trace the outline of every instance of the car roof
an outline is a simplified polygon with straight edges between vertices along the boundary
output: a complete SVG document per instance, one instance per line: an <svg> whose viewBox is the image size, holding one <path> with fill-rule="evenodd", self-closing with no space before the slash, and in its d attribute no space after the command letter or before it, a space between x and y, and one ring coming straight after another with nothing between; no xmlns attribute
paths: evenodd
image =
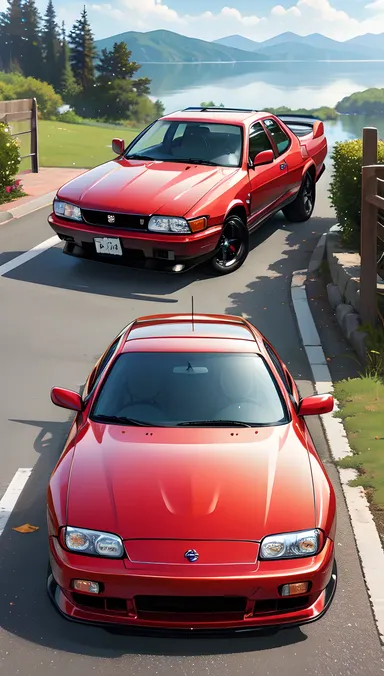
<svg viewBox="0 0 384 676"><path fill-rule="evenodd" d="M126 349L130 350L129 343L140 340L153 339L177 339L181 338L188 339L209 339L237 341L253 343L253 349L258 350L258 344L262 339L261 335L245 318L228 315L186 314L169 314L145 316L137 319L130 325L126 338ZM239 343L239 350L243 349Z"/></svg>
<svg viewBox="0 0 384 676"><path fill-rule="evenodd" d="M183 110L177 111L164 116L160 119L171 120L212 123L216 123L229 124L249 122L261 119L266 113L254 110L240 109L214 108L188 108Z"/></svg>

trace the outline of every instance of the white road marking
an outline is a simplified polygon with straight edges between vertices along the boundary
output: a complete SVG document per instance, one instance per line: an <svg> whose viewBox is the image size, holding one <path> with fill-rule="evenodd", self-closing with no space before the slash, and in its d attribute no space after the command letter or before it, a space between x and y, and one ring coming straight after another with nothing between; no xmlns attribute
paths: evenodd
<svg viewBox="0 0 384 676"><path fill-rule="evenodd" d="M15 474L5 493L0 501L0 536L1 536L5 528L9 518L16 504L18 499L28 480L32 471L32 468L19 468Z"/></svg>
<svg viewBox="0 0 384 676"><path fill-rule="evenodd" d="M37 256L49 249L57 245L62 240L56 235L42 242L31 249L16 257L12 259L6 263L0 266L0 277L6 274L12 270L22 265Z"/></svg>

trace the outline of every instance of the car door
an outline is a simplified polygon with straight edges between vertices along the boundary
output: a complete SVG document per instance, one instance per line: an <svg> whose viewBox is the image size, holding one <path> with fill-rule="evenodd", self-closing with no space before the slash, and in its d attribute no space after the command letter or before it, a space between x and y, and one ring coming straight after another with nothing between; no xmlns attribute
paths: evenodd
<svg viewBox="0 0 384 676"><path fill-rule="evenodd" d="M270 164L253 167L251 164L257 154L267 150L272 150L276 156L276 149L266 130L260 122L256 122L250 128L248 145L249 165L250 205L251 219L255 220L271 209L272 205L278 198L280 187L280 181L283 170L276 159Z"/></svg>
<svg viewBox="0 0 384 676"><path fill-rule="evenodd" d="M275 183L275 199L283 201L292 188L292 170L296 171L297 167L290 166L290 155L292 143L291 139L277 122L271 118L266 118L261 121L265 128L273 146L276 158L280 171Z"/></svg>

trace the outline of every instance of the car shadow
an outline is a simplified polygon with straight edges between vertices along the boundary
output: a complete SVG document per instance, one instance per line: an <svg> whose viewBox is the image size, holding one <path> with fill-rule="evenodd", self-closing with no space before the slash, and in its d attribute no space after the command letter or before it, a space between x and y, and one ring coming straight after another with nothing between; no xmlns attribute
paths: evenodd
<svg viewBox="0 0 384 676"><path fill-rule="evenodd" d="M162 272L130 267L102 261L85 259L64 255L62 251L62 243L45 251L40 255L4 274L6 278L34 284L117 298L157 302L165 304L174 304L179 301L171 295L197 281L202 281L216 276L208 262L181 273ZM252 251L268 239L276 230L288 228L282 214L278 214L260 227L251 237L250 250ZM24 252L6 252L4 264Z"/></svg>
<svg viewBox="0 0 384 676"><path fill-rule="evenodd" d="M299 628L286 629L274 635L255 635L228 637L158 637L131 635L124 630L121 634L100 629L72 623L61 617L49 600L46 590L47 553L46 506L46 489L52 470L58 459L72 419L65 422L58 422L31 420L11 420L16 423L35 427L38 432L33 446L39 456L32 473L11 515L1 538L0 567L4 591L0 596L0 626L6 631L27 641L59 651L96 657L117 658L129 654L176 656L215 655L267 650L305 641L307 637ZM23 534L12 529L26 523L39 527L35 532Z"/></svg>
<svg viewBox="0 0 384 676"><path fill-rule="evenodd" d="M260 273L256 271L252 279L247 285L245 291L235 292L229 295L226 313L245 317L259 329L273 345L290 370L295 379L312 380L312 376L298 333L295 316L292 310L291 289L291 280L293 272L308 268L310 257L321 235L334 224L334 219L313 217L310 222L295 224L288 223L282 218L276 217L266 228L266 240L272 233L267 227L277 230L277 224L284 235L284 249L281 256Z"/></svg>

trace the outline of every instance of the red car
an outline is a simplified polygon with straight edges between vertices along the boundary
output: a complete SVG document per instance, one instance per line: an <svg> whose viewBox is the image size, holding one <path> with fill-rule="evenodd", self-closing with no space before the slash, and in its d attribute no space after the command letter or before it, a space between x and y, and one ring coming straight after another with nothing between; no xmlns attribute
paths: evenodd
<svg viewBox="0 0 384 676"><path fill-rule="evenodd" d="M324 171L327 146L323 123L315 118L288 115L277 117L269 113L234 109L190 108L161 118L145 129L125 150L124 140L114 139L112 146L119 158L92 169L66 184L58 191L48 220L52 228L65 243L64 253L124 262L138 266L156 267L179 272L208 259L216 273L225 274L240 268L247 256L250 246L250 234L272 215L282 209L288 221L305 221L311 217L315 203L316 183Z"/></svg>
<svg viewBox="0 0 384 676"><path fill-rule="evenodd" d="M167 630L250 630L306 624L320 618L331 604L337 583L334 546L336 522L334 491L305 424L304 416L329 413L334 407L331 394L301 399L292 377L268 341L243 318L215 315L159 315L135 320L116 337L92 370L82 394L55 387L50 394L54 404L77 412L63 452L50 480L47 498L50 570L47 586L52 600L64 617L81 622Z"/></svg>

